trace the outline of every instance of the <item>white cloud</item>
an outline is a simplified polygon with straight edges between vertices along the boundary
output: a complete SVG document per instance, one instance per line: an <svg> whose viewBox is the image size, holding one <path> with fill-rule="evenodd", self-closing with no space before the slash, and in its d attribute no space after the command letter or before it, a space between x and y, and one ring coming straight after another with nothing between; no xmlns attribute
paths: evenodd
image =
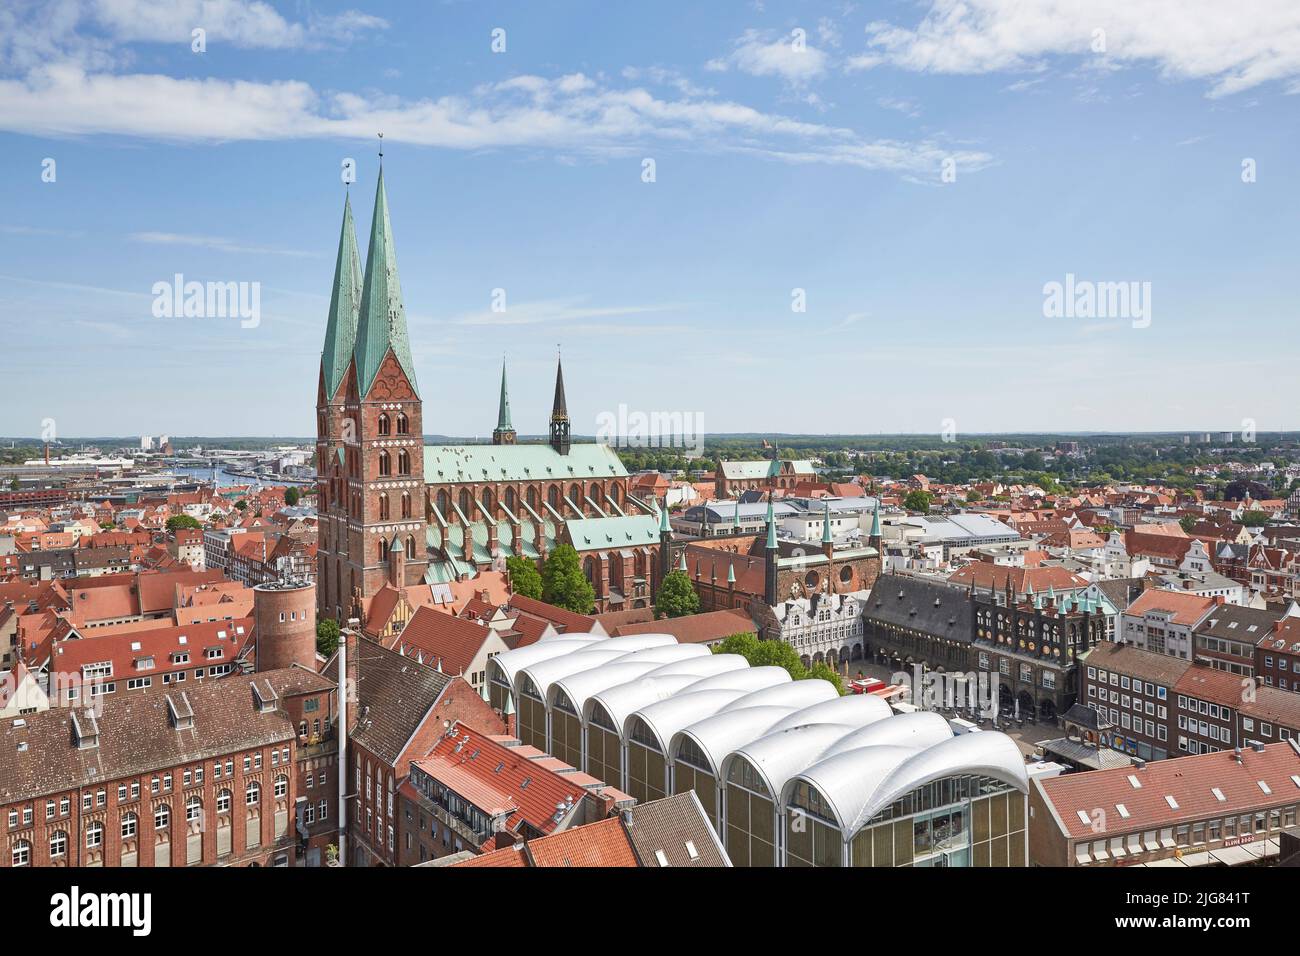
<svg viewBox="0 0 1300 956"><path fill-rule="evenodd" d="M733 68L753 76L776 76L793 85L800 85L825 74L829 58L824 52L808 43L806 32L801 29L784 35L776 35L767 31L748 30L735 41L735 49L727 56L709 61L707 68L716 71L725 71Z"/></svg>
<svg viewBox="0 0 1300 956"><path fill-rule="evenodd" d="M19 78L0 79L0 130L43 136L112 134L181 142L317 139L368 140L380 129L388 141L457 149L535 147L598 155L628 155L653 145L717 151L741 151L785 161L839 163L878 169L904 169L918 176L930 175L937 145L870 140L851 129L803 121L717 98L661 98L640 87L616 88L576 73L553 79L528 75L480 86L465 94L412 101L342 92L325 95L301 81L250 82L238 80L177 78L159 74L91 72L70 61L31 70ZM972 154L971 168L980 168L990 157Z"/></svg>
<svg viewBox="0 0 1300 956"><path fill-rule="evenodd" d="M512 305L507 301L506 312L495 312L489 309L462 314L451 319L452 324L474 326L517 326L547 323L564 323L679 310L682 306L669 304L640 306L587 306L583 297L549 300L540 300Z"/></svg>
<svg viewBox="0 0 1300 956"><path fill-rule="evenodd" d="M177 245L199 247L223 252L262 255L276 255L311 258L316 257L318 253L282 248L251 245L227 238L149 231L132 233L127 237L134 241L159 245Z"/></svg>
<svg viewBox="0 0 1300 956"><path fill-rule="evenodd" d="M1040 68L1045 56L1070 55L1095 58L1108 65L1155 64L1167 78L1210 80L1210 96L1227 95L1271 81L1300 77L1300 5L1292 0L1255 0L1247 9L1219 0L1086 0L931 0L929 10L914 29L877 21L867 26L868 45L895 65L910 70L943 73L982 73ZM1098 30L1104 31L1104 53L1094 51Z"/></svg>
<svg viewBox="0 0 1300 956"><path fill-rule="evenodd" d="M190 44L192 29L205 29L210 48L224 44L244 48L287 49L319 46L324 43L349 39L362 31L383 29L388 25L383 19L351 9L335 16L312 16L305 22L289 22L270 5L259 0L169 0L165 4L153 0L93 0L90 13L100 26L122 42L169 42Z"/></svg>

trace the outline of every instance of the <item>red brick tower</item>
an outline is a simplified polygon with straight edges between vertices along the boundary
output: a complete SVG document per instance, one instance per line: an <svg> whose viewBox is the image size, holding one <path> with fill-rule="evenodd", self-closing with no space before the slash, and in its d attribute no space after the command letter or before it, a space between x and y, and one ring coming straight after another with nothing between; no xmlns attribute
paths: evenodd
<svg viewBox="0 0 1300 956"><path fill-rule="evenodd" d="M254 587L254 607L256 650L256 670L261 671L274 670L298 664L315 671L316 657L316 586L310 583L284 582Z"/></svg>

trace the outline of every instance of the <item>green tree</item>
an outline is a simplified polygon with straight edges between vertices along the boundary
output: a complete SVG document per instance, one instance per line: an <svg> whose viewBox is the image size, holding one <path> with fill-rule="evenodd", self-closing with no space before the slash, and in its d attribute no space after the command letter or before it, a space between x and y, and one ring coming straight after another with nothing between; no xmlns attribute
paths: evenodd
<svg viewBox="0 0 1300 956"><path fill-rule="evenodd" d="M203 527L202 523L196 519L188 515L181 514L169 517L166 523L166 527L167 531L172 532L182 529L199 529Z"/></svg>
<svg viewBox="0 0 1300 956"><path fill-rule="evenodd" d="M1195 517L1191 515L1186 515L1179 520L1180 526L1184 532L1190 534L1197 522Z"/></svg>
<svg viewBox="0 0 1300 956"><path fill-rule="evenodd" d="M840 695L844 695L845 691L841 676L836 670L824 662L816 662L807 670L806 679L819 679L824 680L832 684Z"/></svg>
<svg viewBox="0 0 1300 956"><path fill-rule="evenodd" d="M239 499L235 504L235 508L241 512L245 511L248 507L248 502L243 499Z"/></svg>
<svg viewBox="0 0 1300 956"><path fill-rule="evenodd" d="M781 640L762 640L748 659L751 667L768 666L777 666L786 669L793 680L801 680L806 678L807 672L794 648Z"/></svg>
<svg viewBox="0 0 1300 956"><path fill-rule="evenodd" d="M755 633L749 632L742 632L727 636L713 648L713 653L724 654L735 654L745 657L747 662L757 648L759 642Z"/></svg>
<svg viewBox="0 0 1300 956"><path fill-rule="evenodd" d="M18 476L14 475L11 479L9 483L9 487L11 491L16 491L20 490L20 482Z"/></svg>
<svg viewBox="0 0 1300 956"><path fill-rule="evenodd" d="M591 613L595 596L594 588L583 573L577 551L569 544L560 544L546 559L541 575L543 588L542 599L547 602L580 614Z"/></svg>
<svg viewBox="0 0 1300 956"><path fill-rule="evenodd" d="M110 521L104 521L100 523L100 529L107 531L113 530L115 526L114 522Z"/></svg>
<svg viewBox="0 0 1300 956"><path fill-rule="evenodd" d="M971 489L966 496L966 501L970 503L978 502L982 497L980 492L975 489Z"/></svg>
<svg viewBox="0 0 1300 956"><path fill-rule="evenodd" d="M903 501L904 508L912 512L918 512L924 514L929 512L932 500L932 496L927 492L921 489L914 489L906 494Z"/></svg>
<svg viewBox="0 0 1300 956"><path fill-rule="evenodd" d="M678 569L665 576L656 603L656 609L660 616L672 618L695 614L699 609L699 598L686 574Z"/></svg>
<svg viewBox="0 0 1300 956"><path fill-rule="evenodd" d="M291 507L295 506L299 503L301 496L297 488L291 486L287 488L284 498L287 507Z"/></svg>
<svg viewBox="0 0 1300 956"><path fill-rule="evenodd" d="M340 641L340 628L338 623L331 619L322 619L318 621L316 631L317 635L316 642L317 648L320 653L327 657L333 654L338 648Z"/></svg>
<svg viewBox="0 0 1300 956"><path fill-rule="evenodd" d="M541 574L532 560L519 556L511 556L507 557L506 563L512 592L530 598L541 600L543 595L543 583Z"/></svg>
<svg viewBox="0 0 1300 956"><path fill-rule="evenodd" d="M1244 525L1248 527L1257 527L1267 525L1271 517L1268 512L1254 510L1243 512L1239 520Z"/></svg>

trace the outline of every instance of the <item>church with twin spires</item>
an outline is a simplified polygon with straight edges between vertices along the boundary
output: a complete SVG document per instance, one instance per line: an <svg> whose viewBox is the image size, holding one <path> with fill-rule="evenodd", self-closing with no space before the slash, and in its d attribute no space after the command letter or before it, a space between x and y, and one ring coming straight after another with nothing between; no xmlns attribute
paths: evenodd
<svg viewBox="0 0 1300 956"><path fill-rule="evenodd" d="M364 272L359 257L350 199L345 204L320 369L317 406L318 534L318 612L324 618L363 620L375 595L469 580L488 570L504 570L507 556L520 556L541 563L558 544L572 544L596 592L596 612L650 607L664 572L669 535L666 511L629 493L629 475L614 450L605 444L572 442L562 368L558 361L548 443L518 443L502 365L497 421L490 444L425 445L422 403L408 335L382 166L377 185Z"/></svg>

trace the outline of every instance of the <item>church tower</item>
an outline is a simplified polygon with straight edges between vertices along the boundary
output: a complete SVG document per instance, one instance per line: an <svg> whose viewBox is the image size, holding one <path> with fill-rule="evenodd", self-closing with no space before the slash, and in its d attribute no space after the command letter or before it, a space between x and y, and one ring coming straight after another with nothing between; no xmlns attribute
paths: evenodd
<svg viewBox="0 0 1300 956"><path fill-rule="evenodd" d="M361 617L370 598L387 584L400 589L423 579L428 563L425 529L422 408L410 349L382 167L376 191L365 271L361 282L352 347L344 377L340 447L329 464L336 479L336 494L329 499L331 525L342 530L331 550L336 569L320 603L330 616ZM340 340L331 344L327 328L327 351L339 358ZM398 547L403 552L399 561L391 552Z"/></svg>
<svg viewBox="0 0 1300 956"><path fill-rule="evenodd" d="M340 594L340 582L346 580L347 531L345 482L342 476L345 460L344 442L347 425L345 381L349 373L355 342L362 281L350 196L345 205L318 383L316 457L318 496L317 610L320 617L343 618L347 596L345 587Z"/></svg>
<svg viewBox="0 0 1300 956"><path fill-rule="evenodd" d="M515 445L517 436L511 422L510 409L508 394L505 363L503 359L501 378L498 420L497 425L493 432L492 441L493 445Z"/></svg>
<svg viewBox="0 0 1300 956"><path fill-rule="evenodd" d="M550 444L559 455L568 455L571 446L570 433L570 423L565 395L561 360L557 357L557 374L552 412L550 420Z"/></svg>

